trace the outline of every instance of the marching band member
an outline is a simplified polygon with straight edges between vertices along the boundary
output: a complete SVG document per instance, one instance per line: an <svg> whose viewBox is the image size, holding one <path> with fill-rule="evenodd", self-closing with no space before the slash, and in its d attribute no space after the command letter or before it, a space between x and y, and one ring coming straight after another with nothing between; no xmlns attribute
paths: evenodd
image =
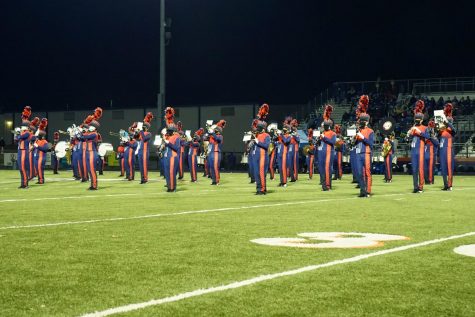
<svg viewBox="0 0 475 317"><path fill-rule="evenodd" d="M453 124L453 117L452 115L453 107L451 103L447 103L444 108L444 113L447 119L443 126L439 128L440 144L440 161L441 173L443 177L444 187L442 190L448 191L452 191L453 180L453 176L455 165L455 156L453 144L453 138L456 133L456 130Z"/></svg>
<svg viewBox="0 0 475 317"><path fill-rule="evenodd" d="M104 168L105 162L104 157L97 155L96 168L96 169L99 173L99 175L103 175ZM102 143L102 137L100 133L98 131L97 133L97 149Z"/></svg>
<svg viewBox="0 0 475 317"><path fill-rule="evenodd" d="M435 164L437 156L437 150L439 146L439 142L437 138L436 139L435 128L436 126L434 120L429 121L427 131L429 135L429 138L425 140L424 157L425 158L424 165L425 173L424 171L425 179L425 183L431 185L429 184L434 184L434 176Z"/></svg>
<svg viewBox="0 0 475 317"><path fill-rule="evenodd" d="M268 151L270 151L269 162L269 166L270 180L274 180L275 176L276 153L277 151L276 132L274 128L269 131L270 138L271 136L271 141L272 149Z"/></svg>
<svg viewBox="0 0 475 317"><path fill-rule="evenodd" d="M251 126L251 135L252 133L251 139L252 140L247 143L248 161L248 172L251 180L250 181L251 184L255 183L255 161L253 155L254 157L255 149L255 143L254 139L257 133L257 126L258 120L254 119Z"/></svg>
<svg viewBox="0 0 475 317"><path fill-rule="evenodd" d="M36 150L36 168L37 172L38 180L37 184L44 184L44 172L46 160L46 154L49 148L48 142L45 138L46 134L46 127L48 123L47 119L43 117L39 126L38 131L37 139L35 141L34 146Z"/></svg>
<svg viewBox="0 0 475 317"><path fill-rule="evenodd" d="M178 133L180 136L180 147L179 156L178 161L179 159L178 172L178 178L179 180L183 179L184 175L184 164L185 154L184 156L185 150L185 144L186 140L185 133L183 130L183 125L181 121L178 121L176 125L177 125Z"/></svg>
<svg viewBox="0 0 475 317"><path fill-rule="evenodd" d="M138 157L141 176L141 184L144 184L148 182L148 172L149 150L149 146L151 138L151 133L147 131L151 128L151 120L154 118L152 113L148 112L145 117L143 121L143 125L142 130L139 131L139 140L140 144L138 152Z"/></svg>
<svg viewBox="0 0 475 317"><path fill-rule="evenodd" d="M292 133L291 140L289 147L289 159L288 161L290 174L291 178L291 182L294 182L298 180L299 164L299 147L300 139L298 133L298 122L295 118L291 122Z"/></svg>
<svg viewBox="0 0 475 317"><path fill-rule="evenodd" d="M17 160L19 168L21 180L21 184L19 188L24 189L28 188L29 174L29 144L30 134L29 127L30 123L29 119L31 115L31 106L26 106L22 113L22 119L21 128L15 130L15 141L18 143Z"/></svg>
<svg viewBox="0 0 475 317"><path fill-rule="evenodd" d="M53 172L54 174L58 174L59 162L59 160L57 156L56 155L55 149L58 142L59 142L60 136L60 135L58 131L55 131L53 135L53 139L52 154L51 159L52 157L53 168Z"/></svg>
<svg viewBox="0 0 475 317"><path fill-rule="evenodd" d="M360 190L360 194L359 197L370 197L372 186L371 166L372 160L372 149L374 141L374 132L368 125L370 117L367 113L369 98L366 94L360 97L359 104L359 131L355 137L356 157L357 170Z"/></svg>
<svg viewBox="0 0 475 317"><path fill-rule="evenodd" d="M85 182L89 181L89 177L87 169L87 149L86 142L83 138L79 138L78 148L79 150L79 160L81 172L81 182ZM82 129L82 133L87 133L89 127L89 123L92 119L91 115L90 117L89 115L89 120L87 117L86 119L80 127Z"/></svg>
<svg viewBox="0 0 475 317"><path fill-rule="evenodd" d="M80 161L80 155L82 155L82 153L79 149L79 140L76 135L72 135L70 138L71 161L71 163L73 171L73 176L75 180L81 180L82 178L82 171ZM73 134L71 130L70 134Z"/></svg>
<svg viewBox="0 0 475 317"><path fill-rule="evenodd" d="M254 169L256 184L256 195L265 195L267 192L266 182L266 178L268 167L269 162L268 149L270 142L270 136L266 132L266 123L263 121L259 121L257 124L257 135L255 139L255 144L253 158L255 162L254 165Z"/></svg>
<svg viewBox="0 0 475 317"><path fill-rule="evenodd" d="M138 136L135 134L135 130L137 126L138 125L135 121L132 126L129 129L130 140L126 143L126 149L124 154L125 164L126 179L129 181L133 181L135 177L135 152L137 148L138 144L136 139L134 139Z"/></svg>
<svg viewBox="0 0 475 317"><path fill-rule="evenodd" d="M206 155L204 157L204 172L203 177L207 177L210 178L210 172L208 159L209 155L209 136L207 133L203 135L202 140L203 151Z"/></svg>
<svg viewBox="0 0 475 317"><path fill-rule="evenodd" d="M288 147L290 146L291 138L289 133L291 128L290 125L291 120L287 117L284 121L282 132L278 137L278 146L277 150L278 150L277 154L280 179L279 187L287 187L288 172L288 162L287 164L288 156Z"/></svg>
<svg viewBox="0 0 475 317"><path fill-rule="evenodd" d="M81 139L86 142L82 144L86 146L86 161L87 169L91 183L89 190L97 190L98 184L96 170L96 165L98 153L97 152L97 147L98 135L97 130L100 126L99 121L98 121L102 116L103 109L98 106L95 110L91 121L90 119L89 127L87 132L83 134Z"/></svg>
<svg viewBox="0 0 475 317"><path fill-rule="evenodd" d="M413 184L414 188L413 193L422 193L425 179L424 174L424 152L425 140L429 138L427 131L427 127L422 124L424 118L423 111L424 107L424 103L422 100L418 100L415 105L414 114L415 125L408 131L407 135L409 138L412 137L411 148L411 157L413 180Z"/></svg>
<svg viewBox="0 0 475 317"><path fill-rule="evenodd" d="M331 180L332 174L332 170L334 158L334 147L336 140L336 134L331 129L332 123L333 123L330 117L333 110L333 107L330 105L326 105L323 117L324 121L322 123L324 132L320 136L319 140L318 153L320 180L322 187L322 191L329 191L332 187Z"/></svg>
<svg viewBox="0 0 475 317"><path fill-rule="evenodd" d="M343 153L344 153L346 149L346 145L342 137L341 130L341 126L339 125L335 125L336 142L335 145L335 156L334 160L335 164L334 172L334 176L333 180L340 180L342 179L343 171L342 161Z"/></svg>
<svg viewBox="0 0 475 317"><path fill-rule="evenodd" d="M176 176L178 168L178 163L180 147L180 137L177 132L177 128L173 121L175 112L173 108L167 107L165 110L166 130L165 141L166 147L163 159L164 159L164 169L167 186L167 192L176 192Z"/></svg>
<svg viewBox="0 0 475 317"><path fill-rule="evenodd" d="M29 127L30 131L29 144L29 180L31 180L35 177L37 176L36 164L35 160L36 156L35 155L37 151L36 150L33 145L36 140L36 136L35 134L37 130L40 120L37 116L31 122Z"/></svg>
<svg viewBox="0 0 475 317"><path fill-rule="evenodd" d="M384 159L384 179L385 183L391 183L392 181L392 163L394 151L394 132L390 135L386 137L383 143L383 148L382 155Z"/></svg>
<svg viewBox="0 0 475 317"><path fill-rule="evenodd" d="M226 125L226 120L220 120L217 124L214 130L209 130L209 142L211 149L209 160L211 169L210 167L212 181L212 185L219 185L220 181L220 170L219 172L222 157L221 156L222 150L223 138L222 134L223 130Z"/></svg>
<svg viewBox="0 0 475 317"><path fill-rule="evenodd" d="M120 169L120 173L119 177L121 177L125 176L124 155L125 149L124 144L125 143L121 142L117 149L117 158L119 162Z"/></svg>
<svg viewBox="0 0 475 317"><path fill-rule="evenodd" d="M189 142L188 161L189 171L190 169L191 182L197 182L197 167L198 169L197 161L197 157L199 153L200 149L200 143L201 137L204 133L204 130L205 129L201 128L195 132L193 137L191 141Z"/></svg>
<svg viewBox="0 0 475 317"><path fill-rule="evenodd" d="M306 158L306 162L308 169L309 177L310 181L313 177L315 161L315 147L313 135L313 129L311 128L309 129L308 130L308 138L309 148L308 153Z"/></svg>

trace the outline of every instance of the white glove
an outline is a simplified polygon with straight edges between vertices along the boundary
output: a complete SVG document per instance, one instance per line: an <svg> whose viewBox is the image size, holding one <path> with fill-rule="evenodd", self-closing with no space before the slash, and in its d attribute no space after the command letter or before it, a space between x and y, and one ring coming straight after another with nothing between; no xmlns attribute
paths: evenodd
<svg viewBox="0 0 475 317"><path fill-rule="evenodd" d="M36 148L38 147L38 144L35 143L33 146Z"/></svg>
<svg viewBox="0 0 475 317"><path fill-rule="evenodd" d="M357 133L357 134L361 139L365 139L364 135L360 132Z"/></svg>
<svg viewBox="0 0 475 317"><path fill-rule="evenodd" d="M209 128L211 129L208 129L208 133L211 134L214 132L213 129Z"/></svg>
<svg viewBox="0 0 475 317"><path fill-rule="evenodd" d="M166 139L165 138L165 142L167 145L170 141Z"/></svg>
<svg viewBox="0 0 475 317"><path fill-rule="evenodd" d="M418 132L420 135L421 131L419 128L415 127L414 126L414 131Z"/></svg>
<svg viewBox="0 0 475 317"><path fill-rule="evenodd" d="M19 127L16 127L15 129L15 133L18 134L20 134L21 130Z"/></svg>

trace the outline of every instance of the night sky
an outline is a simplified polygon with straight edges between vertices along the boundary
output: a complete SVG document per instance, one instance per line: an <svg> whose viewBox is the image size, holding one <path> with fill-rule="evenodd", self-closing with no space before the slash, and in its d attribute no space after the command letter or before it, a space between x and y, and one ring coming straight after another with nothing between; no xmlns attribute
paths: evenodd
<svg viewBox="0 0 475 317"><path fill-rule="evenodd" d="M475 30L473 26L475 12L469 2L449 1L439 5L432 1L327 1L307 0L167 0L167 16L172 18L172 39L167 49L167 105L263 102L278 104L305 102L335 81L404 78L467 76L475 75ZM114 107L155 106L158 88L159 54L159 0L11 0L0 3L0 33L1 37L0 106L5 111L14 111L26 104L46 110L63 109L67 104L73 109L102 105L107 107L112 98Z"/></svg>

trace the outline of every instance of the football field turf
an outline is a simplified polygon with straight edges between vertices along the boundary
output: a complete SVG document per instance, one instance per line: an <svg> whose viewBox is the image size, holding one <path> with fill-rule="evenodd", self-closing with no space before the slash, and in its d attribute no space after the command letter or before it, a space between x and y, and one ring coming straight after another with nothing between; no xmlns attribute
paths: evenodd
<svg viewBox="0 0 475 317"><path fill-rule="evenodd" d="M87 191L89 185L71 180L68 170L56 175L46 171L46 185L36 185L32 181L28 190L19 190L19 172L2 170L0 176L0 316L102 316L115 313L119 316L475 316L475 258L454 253L453 249L462 245L475 244L475 176L456 176L452 192L441 191L442 177L436 177L436 185L426 186L423 194L412 194L412 177L405 175L395 176L392 184L383 183L381 174L373 176L373 197L366 199L357 198L358 191L350 182L351 176L345 174L342 181L334 181L334 191L321 192L316 176L310 181L301 173L299 181L284 188L277 187L277 181L268 182L268 196L255 196L255 185L250 184L246 174L222 174L222 186L210 186L210 180L200 177L197 184L189 183L189 173L179 182L177 193L166 193L163 179L153 172L147 185L120 180L117 172L107 172L99 178L99 191ZM410 239L384 242L369 248L303 248L257 244L250 240L265 238L297 238L299 233L348 232L348 238L357 238L356 233L374 233L400 235ZM321 244L329 241L307 240L307 244Z"/></svg>

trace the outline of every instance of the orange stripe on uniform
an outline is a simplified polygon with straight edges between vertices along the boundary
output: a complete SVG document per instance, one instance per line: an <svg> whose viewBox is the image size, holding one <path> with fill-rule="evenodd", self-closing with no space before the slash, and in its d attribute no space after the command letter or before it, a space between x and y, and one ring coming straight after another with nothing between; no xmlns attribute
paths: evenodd
<svg viewBox="0 0 475 317"><path fill-rule="evenodd" d="M261 189L262 191L266 191L265 178L265 154L266 156L264 149L260 149L260 159L259 170L259 174L261 182Z"/></svg>
<svg viewBox="0 0 475 317"><path fill-rule="evenodd" d="M452 176L453 178L452 171L452 138L450 138L448 139L447 152L447 161L448 167L447 165L448 175L448 186L451 187L452 187Z"/></svg>
<svg viewBox="0 0 475 317"><path fill-rule="evenodd" d="M97 187L97 178L95 170L95 165L93 152L90 152L89 155L90 171L92 179L92 183L94 188Z"/></svg>
<svg viewBox="0 0 475 317"><path fill-rule="evenodd" d="M371 157L370 153L366 152L365 155L365 165L364 169L366 181L366 191L367 193L371 193L372 182L371 171ZM365 146L368 147L369 149L369 146Z"/></svg>
<svg viewBox="0 0 475 317"><path fill-rule="evenodd" d="M174 190L174 176L175 178L174 171L174 166L175 160L173 159L177 156L176 155L172 150L172 153L169 170L170 176L169 174L170 182L170 189Z"/></svg>
<svg viewBox="0 0 475 317"><path fill-rule="evenodd" d="M219 182L219 169L218 164L219 152L214 152L214 166L215 172L216 182Z"/></svg>
<svg viewBox="0 0 475 317"><path fill-rule="evenodd" d="M420 189L422 189L424 184L424 144L421 140L420 142L419 155L419 185Z"/></svg>
<svg viewBox="0 0 475 317"><path fill-rule="evenodd" d="M330 185L330 169L331 147L327 145L326 147L327 149L326 154L325 171L325 184L328 188Z"/></svg>

